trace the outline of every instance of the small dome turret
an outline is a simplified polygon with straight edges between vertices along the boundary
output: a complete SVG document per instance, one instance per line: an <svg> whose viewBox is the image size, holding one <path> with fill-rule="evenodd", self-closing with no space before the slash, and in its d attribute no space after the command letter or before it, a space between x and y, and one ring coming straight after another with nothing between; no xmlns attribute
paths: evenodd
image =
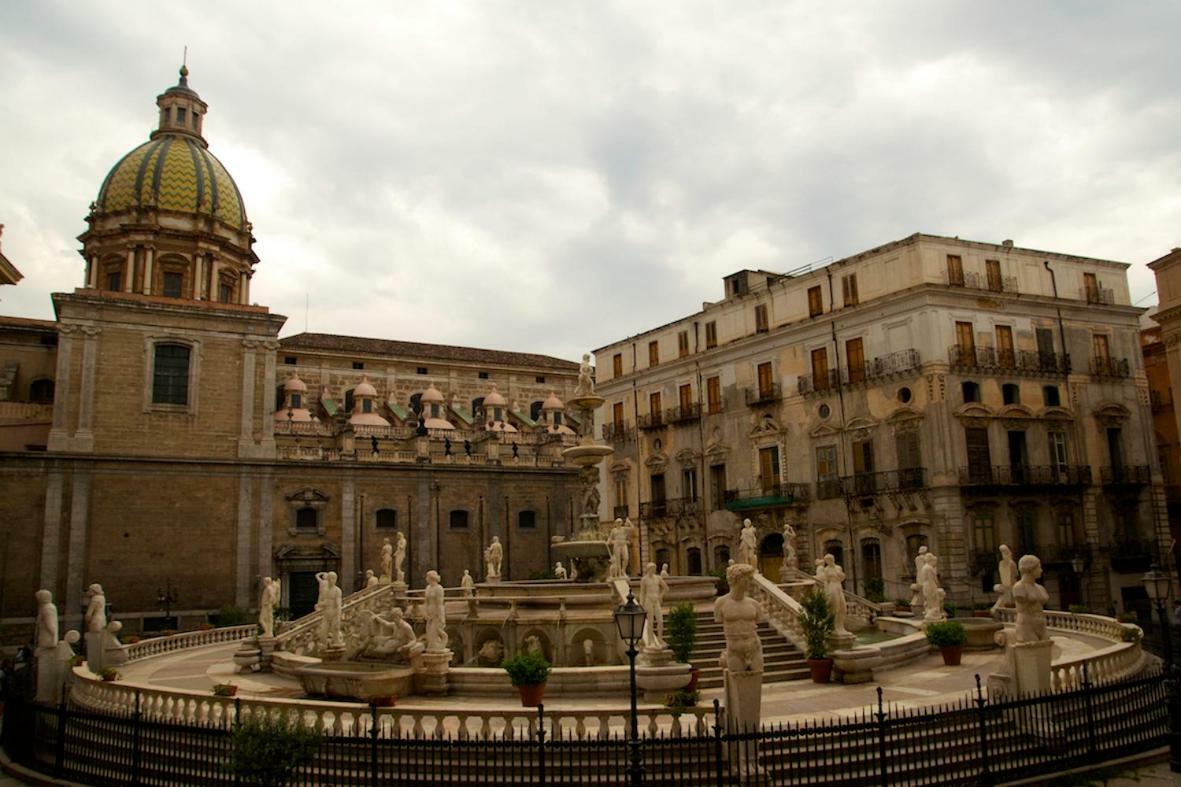
<svg viewBox="0 0 1181 787"><path fill-rule="evenodd" d="M427 390L422 393L421 402L423 410L422 417L425 428L429 430L454 430L454 426L446 418L443 394L431 383Z"/></svg>
<svg viewBox="0 0 1181 787"><path fill-rule="evenodd" d="M368 382L367 376L363 376L361 381L353 390L354 405L353 412L349 419L349 423L355 426L389 426L389 422L377 412L377 406L376 402L377 392L374 386Z"/></svg>
<svg viewBox="0 0 1181 787"><path fill-rule="evenodd" d="M518 431L515 426L507 422L507 401L498 391L494 384L491 390L484 398L483 405L485 416L485 428L490 431L506 433L514 433Z"/></svg>
<svg viewBox="0 0 1181 787"><path fill-rule="evenodd" d="M307 385L294 372L282 386L283 400L282 407L276 410L273 417L276 422L308 423L317 420L306 406L306 397Z"/></svg>

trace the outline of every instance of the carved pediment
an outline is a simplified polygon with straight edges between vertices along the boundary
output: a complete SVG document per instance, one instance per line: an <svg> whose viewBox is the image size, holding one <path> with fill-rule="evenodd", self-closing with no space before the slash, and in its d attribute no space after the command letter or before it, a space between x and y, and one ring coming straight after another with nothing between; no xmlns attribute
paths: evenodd
<svg viewBox="0 0 1181 787"><path fill-rule="evenodd" d="M333 543L325 541L315 545L301 545L288 542L278 545L274 551L274 559L282 561L318 559L339 560L340 552L339 547Z"/></svg>
<svg viewBox="0 0 1181 787"><path fill-rule="evenodd" d="M783 430L771 414L767 414L756 420L749 434L749 438L756 438L762 436L778 436Z"/></svg>
<svg viewBox="0 0 1181 787"><path fill-rule="evenodd" d="M896 426L912 426L917 427L923 418L923 414L912 407L908 406L903 406L898 408L886 418L887 422Z"/></svg>
<svg viewBox="0 0 1181 787"><path fill-rule="evenodd" d="M694 466L700 457L698 453L690 449L686 448L678 451L675 457L678 463L685 466Z"/></svg>
<svg viewBox="0 0 1181 787"><path fill-rule="evenodd" d="M1049 420L1070 421L1074 421L1074 414L1069 410L1065 408L1056 406L1051 406L1043 409L1038 415L1038 417Z"/></svg>
<svg viewBox="0 0 1181 787"><path fill-rule="evenodd" d="M1106 427L1119 427L1130 417L1131 413L1125 406L1117 402L1110 401L1102 404L1093 411L1093 415L1100 425Z"/></svg>
<svg viewBox="0 0 1181 787"><path fill-rule="evenodd" d="M651 469L661 469L667 466L668 458L666 454L661 451L661 452L651 454L645 461L645 466Z"/></svg>
<svg viewBox="0 0 1181 787"><path fill-rule="evenodd" d="M1021 404L1012 404L1002 407L999 413L1000 417L1005 418L1033 418L1034 414L1030 408Z"/></svg>
<svg viewBox="0 0 1181 787"><path fill-rule="evenodd" d="M833 437L839 434L837 430L827 423L820 423L814 427L809 431L809 435L814 438L824 438Z"/></svg>
<svg viewBox="0 0 1181 787"><path fill-rule="evenodd" d="M329 497L320 491L310 487L305 487L286 496L286 499L289 503L297 505L309 505L315 507L319 507L328 503Z"/></svg>
<svg viewBox="0 0 1181 787"><path fill-rule="evenodd" d="M952 413L956 418L964 418L989 419L994 417L995 413L990 407L978 402L964 403Z"/></svg>

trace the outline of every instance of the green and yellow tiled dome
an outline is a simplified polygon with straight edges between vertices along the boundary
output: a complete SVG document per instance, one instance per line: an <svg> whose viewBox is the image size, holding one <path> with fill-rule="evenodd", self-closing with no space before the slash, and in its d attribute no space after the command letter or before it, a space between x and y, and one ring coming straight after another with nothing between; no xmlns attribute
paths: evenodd
<svg viewBox="0 0 1181 787"><path fill-rule="evenodd" d="M246 226L245 210L238 188L223 165L203 145L199 139L185 134L160 133L152 139L128 153L114 166L104 181L96 202L96 213L106 214L139 208L147 208L208 215L241 232Z"/></svg>

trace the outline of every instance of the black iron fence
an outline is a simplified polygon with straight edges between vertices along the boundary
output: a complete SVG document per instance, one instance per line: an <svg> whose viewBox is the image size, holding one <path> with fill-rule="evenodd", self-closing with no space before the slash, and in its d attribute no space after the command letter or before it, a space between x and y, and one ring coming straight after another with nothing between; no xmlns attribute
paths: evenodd
<svg viewBox="0 0 1181 787"><path fill-rule="evenodd" d="M853 717L771 725L745 732L729 731L716 703L712 730L699 735L657 731L645 735L636 749L647 784L704 785L840 785L989 784L1094 764L1158 748L1166 743L1168 687L1159 669L1131 679L1096 685L1086 678L1077 690L1021 698L985 697L978 676L976 692L951 703L899 709L881 701ZM297 768L288 783L313 787L356 785L548 784L625 785L632 752L621 730L590 738L575 738L539 708L537 718L518 738L459 738L443 732L428 738L406 737L370 720L383 718L374 707L356 706L364 734L353 736L322 735L312 761ZM46 707L15 699L6 707L2 743L10 759L54 778L98 784L238 785L228 767L234 746L229 724L175 725L133 714L103 714L64 705Z"/></svg>

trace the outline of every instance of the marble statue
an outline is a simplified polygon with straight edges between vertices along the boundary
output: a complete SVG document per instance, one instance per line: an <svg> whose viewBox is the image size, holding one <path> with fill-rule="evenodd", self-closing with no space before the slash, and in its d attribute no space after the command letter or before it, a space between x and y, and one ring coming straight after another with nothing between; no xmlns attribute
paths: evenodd
<svg viewBox="0 0 1181 787"><path fill-rule="evenodd" d="M391 611L388 619L371 612L363 612L368 618L364 631L360 652L362 657L409 662L412 656L423 649L409 623L405 621L402 610L395 606Z"/></svg>
<svg viewBox="0 0 1181 787"><path fill-rule="evenodd" d="M583 517L597 516L601 498L596 483L589 483L584 487L583 498ZM540 452L540 443L538 449Z"/></svg>
<svg viewBox="0 0 1181 787"><path fill-rule="evenodd" d="M584 666L595 666L595 644L593 639L589 638L584 638L582 642L582 646L584 657Z"/></svg>
<svg viewBox="0 0 1181 787"><path fill-rule="evenodd" d="M1014 606L1012 591L1016 580L1017 564L1012 558L1011 549L1006 545L1001 545L999 549L1001 556L998 564L999 583L994 585L994 591L999 595L991 610L994 617L1000 608L1009 608Z"/></svg>
<svg viewBox="0 0 1181 787"><path fill-rule="evenodd" d="M926 545L921 545L918 550L915 557L915 573L916 581L911 585L912 595L910 605L912 609L920 607L924 605L924 601L923 590L920 579L923 567L925 565L928 549Z"/></svg>
<svg viewBox="0 0 1181 787"><path fill-rule="evenodd" d="M725 643L725 647L719 659L724 679L724 697L727 725L731 731L752 730L757 728L761 721L761 688L763 668L763 651L757 627L761 616L761 605L748 595L753 583L755 572L753 566L743 563L736 563L726 568L730 592L716 600L714 606L714 620L722 624ZM749 751L744 747L740 747L738 767L742 773L757 770L757 753L752 745Z"/></svg>
<svg viewBox="0 0 1181 787"><path fill-rule="evenodd" d="M364 588L371 588L380 584L380 580L373 570L366 570Z"/></svg>
<svg viewBox="0 0 1181 787"><path fill-rule="evenodd" d="M557 580L567 580L568 576L567 571L560 561L555 564L554 573Z"/></svg>
<svg viewBox="0 0 1181 787"><path fill-rule="evenodd" d="M830 553L825 555L817 569L816 575L817 581L823 586L828 604L833 615L834 623L832 634L836 636L850 636L845 624L847 609L843 586L846 577L842 567L835 562L835 556Z"/></svg>
<svg viewBox="0 0 1181 787"><path fill-rule="evenodd" d="M106 630L107 623L105 594L100 584L96 583L89 587L90 598L84 616L85 629L87 633L100 633Z"/></svg>
<svg viewBox="0 0 1181 787"><path fill-rule="evenodd" d="M783 555L782 570L793 570L798 569L798 560L796 540L796 532L790 522L785 520L783 531Z"/></svg>
<svg viewBox="0 0 1181 787"><path fill-rule="evenodd" d="M110 621L102 634L103 640L103 667L118 667L126 663L127 656L125 647L118 637L124 625L119 621Z"/></svg>
<svg viewBox="0 0 1181 787"><path fill-rule="evenodd" d="M647 612L642 638L643 648L658 649L666 647L663 637L664 629L663 600L668 591L668 585L664 578L657 574L655 563L649 562L640 581L638 602Z"/></svg>
<svg viewBox="0 0 1181 787"><path fill-rule="evenodd" d="M393 558L394 565L393 580L394 582L405 584L405 572L403 567L406 556L407 546L407 541L406 536L401 532L397 532L395 540L395 548Z"/></svg>
<svg viewBox="0 0 1181 787"><path fill-rule="evenodd" d="M933 553L927 552L924 557L923 564L917 579L922 591L924 599L924 621L935 622L945 620L947 616L942 604L946 594L939 584L938 573L938 559Z"/></svg>
<svg viewBox="0 0 1181 787"><path fill-rule="evenodd" d="M52 599L52 593L48 590L42 589L35 592L35 598L38 603L35 644L38 655L45 649L56 650L59 635L58 610Z"/></svg>
<svg viewBox="0 0 1181 787"><path fill-rule="evenodd" d="M610 577L625 577L629 575L630 565L630 544L633 525L630 519L625 520L616 518L609 536L609 541L611 549L611 558Z"/></svg>
<svg viewBox="0 0 1181 787"><path fill-rule="evenodd" d="M464 596L468 598L474 597L475 584L474 580L470 574L469 570L465 569L460 584Z"/></svg>
<svg viewBox="0 0 1181 787"><path fill-rule="evenodd" d="M486 565L486 577L500 577L503 556L503 548L497 536L493 536L490 544L486 549L484 554Z"/></svg>
<svg viewBox="0 0 1181 787"><path fill-rule="evenodd" d="M60 685L63 674L58 662L57 652L58 646L58 611L52 600L52 594L49 590L41 589L34 594L38 605L36 620L35 654L36 664L36 699L41 702L55 702L60 694Z"/></svg>
<svg viewBox="0 0 1181 787"><path fill-rule="evenodd" d="M61 641L57 642L52 659L45 662L50 668L44 679L44 696L42 692L42 679L39 671L37 700L55 704L59 703L63 698L62 693L63 683L73 680L72 670L75 653L75 647L81 639L80 633L76 630L68 630ZM38 661L38 670L40 670L42 662Z"/></svg>
<svg viewBox="0 0 1181 787"><path fill-rule="evenodd" d="M502 643L495 639L489 639L483 643L474 658L466 663L470 666L475 666L498 667L504 659L504 647Z"/></svg>
<svg viewBox="0 0 1181 787"><path fill-rule="evenodd" d="M544 656L544 651L540 639L537 635L528 635L525 640L525 652L529 654L535 654Z"/></svg>
<svg viewBox="0 0 1181 787"><path fill-rule="evenodd" d="M380 581L383 585L393 582L393 547L389 538L385 538L381 547L380 560Z"/></svg>
<svg viewBox="0 0 1181 787"><path fill-rule="evenodd" d="M447 650L448 636L445 630L446 620L445 591L440 582L440 576L436 570L429 570L426 575L426 588L424 592L426 628L424 638L427 652L441 652Z"/></svg>
<svg viewBox="0 0 1181 787"><path fill-rule="evenodd" d="M343 598L341 589L337 585L337 573L331 572L317 572L316 577L319 584L319 596L315 609L321 613L321 647L341 646L343 642L341 627L342 602Z"/></svg>
<svg viewBox="0 0 1181 787"><path fill-rule="evenodd" d="M594 392L594 388L589 354L584 354L582 360L578 377L578 382L575 389L575 396L592 395Z"/></svg>
<svg viewBox="0 0 1181 787"><path fill-rule="evenodd" d="M740 534L737 555L737 562L757 567L758 553L758 539L757 532L750 519L744 519Z"/></svg>
<svg viewBox="0 0 1181 787"><path fill-rule="evenodd" d="M661 564L659 575L666 580L670 575L667 561Z"/></svg>
<svg viewBox="0 0 1181 787"><path fill-rule="evenodd" d="M1047 590L1035 581L1043 575L1040 559L1033 555L1023 555L1018 563L1020 580L1014 584L1012 594L1016 609L1015 639L1017 643L1048 641L1044 608L1049 598Z"/></svg>
<svg viewBox="0 0 1181 787"><path fill-rule="evenodd" d="M274 610L279 605L281 586L279 580L275 580L270 577L264 577L262 581L262 587L260 595L258 624L262 629L262 637L274 638Z"/></svg>

